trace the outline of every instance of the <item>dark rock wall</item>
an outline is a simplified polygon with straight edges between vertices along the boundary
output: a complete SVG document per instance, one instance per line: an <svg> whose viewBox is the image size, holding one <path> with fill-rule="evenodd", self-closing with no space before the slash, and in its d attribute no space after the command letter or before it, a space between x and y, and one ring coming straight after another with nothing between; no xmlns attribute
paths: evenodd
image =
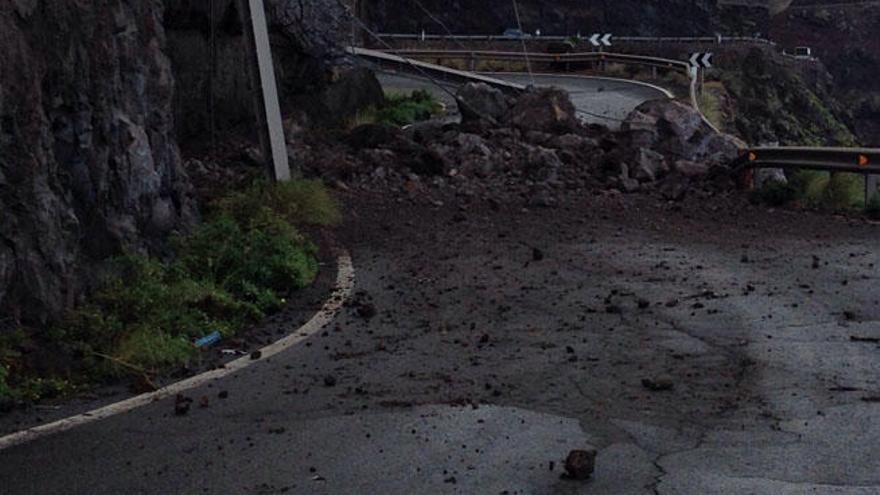
<svg viewBox="0 0 880 495"><path fill-rule="evenodd" d="M0 314L7 320L45 321L76 301L97 262L124 249L140 250L158 246L176 228L195 219L195 213L173 135L172 102L175 82L165 49L161 2L138 0L16 0L0 2L0 247Z"/></svg>
<svg viewBox="0 0 880 495"><path fill-rule="evenodd" d="M228 130L242 124L250 125L253 118L248 65L243 39L243 28L240 21L238 0L163 0L166 6L164 21L168 36L169 53L178 82L175 111L179 139L189 147L205 143L204 137L211 131L211 94L213 99L215 130ZM284 112L301 108L334 79L334 70L345 62L341 48L351 37L351 25L343 7L334 0L268 0L266 6L280 95Z"/></svg>

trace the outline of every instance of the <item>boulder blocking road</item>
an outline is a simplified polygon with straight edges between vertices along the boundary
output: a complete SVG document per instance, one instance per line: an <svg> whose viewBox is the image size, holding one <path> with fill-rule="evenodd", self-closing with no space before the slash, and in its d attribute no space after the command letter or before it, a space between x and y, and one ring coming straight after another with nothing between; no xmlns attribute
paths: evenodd
<svg viewBox="0 0 880 495"><path fill-rule="evenodd" d="M348 198L349 220L339 239L351 250L357 272L356 292L341 316L304 344L188 394L196 401L187 415L175 415L173 397L113 418L0 452L3 493L455 493L868 494L880 491L880 383L876 227L856 220L758 208L738 200L692 200L672 205L642 197L604 195L533 211L471 203L461 206L419 206L382 199ZM598 448L596 471L591 481L561 480L562 463L570 449Z"/></svg>

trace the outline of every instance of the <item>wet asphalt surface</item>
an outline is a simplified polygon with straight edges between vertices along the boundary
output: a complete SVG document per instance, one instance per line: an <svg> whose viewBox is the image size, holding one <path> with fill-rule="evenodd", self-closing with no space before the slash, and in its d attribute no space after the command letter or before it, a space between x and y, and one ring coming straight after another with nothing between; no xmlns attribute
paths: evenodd
<svg viewBox="0 0 880 495"><path fill-rule="evenodd" d="M511 205L493 209L479 203L420 206L378 198L348 197L348 222L336 235L354 256L357 295L334 322L305 344L189 394L196 402L186 415L174 415L174 399L0 452L0 492L12 494L86 493L373 493L880 494L880 354L877 226L839 217L753 207L737 200L671 205L644 198L600 197L569 201L561 208L529 211ZM570 449L593 446L599 451L595 476L588 482L560 480L562 460ZM267 335L284 325L273 321Z"/></svg>

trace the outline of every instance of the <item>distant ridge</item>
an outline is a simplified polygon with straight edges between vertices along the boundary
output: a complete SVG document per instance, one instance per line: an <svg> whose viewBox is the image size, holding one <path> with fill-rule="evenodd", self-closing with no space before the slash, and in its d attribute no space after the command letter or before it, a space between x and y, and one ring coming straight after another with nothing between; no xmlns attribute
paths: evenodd
<svg viewBox="0 0 880 495"><path fill-rule="evenodd" d="M789 8L793 1L794 0L717 0L718 6L742 6L758 8L766 8L772 16L785 11Z"/></svg>

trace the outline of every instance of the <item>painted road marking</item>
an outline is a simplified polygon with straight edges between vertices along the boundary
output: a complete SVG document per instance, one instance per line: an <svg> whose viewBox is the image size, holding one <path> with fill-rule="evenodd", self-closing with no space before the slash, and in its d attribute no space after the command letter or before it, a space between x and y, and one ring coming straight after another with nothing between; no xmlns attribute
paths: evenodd
<svg viewBox="0 0 880 495"><path fill-rule="evenodd" d="M208 371L162 388L156 391L137 396L70 417L0 437L0 450L25 443L86 424L102 420L175 395L234 373L273 356L302 342L320 330L332 321L353 291L355 280L354 268L350 255L346 252L341 252L337 258L337 277L333 292L323 306L311 319L298 329L287 336L261 349L261 360L252 360L248 354L228 363L224 367Z"/></svg>

